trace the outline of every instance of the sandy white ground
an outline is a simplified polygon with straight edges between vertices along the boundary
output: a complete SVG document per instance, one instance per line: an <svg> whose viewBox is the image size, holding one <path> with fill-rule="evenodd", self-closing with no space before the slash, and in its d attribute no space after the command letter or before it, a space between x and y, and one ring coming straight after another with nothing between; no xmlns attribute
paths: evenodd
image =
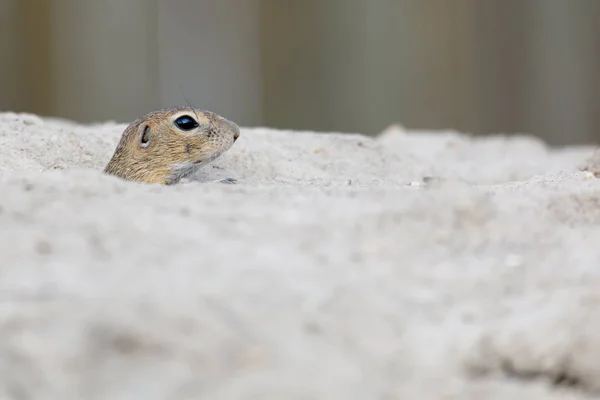
<svg viewBox="0 0 600 400"><path fill-rule="evenodd" d="M527 137L475 139L450 132L407 132L395 127L378 137L246 129L234 147L199 178L237 178L239 184L197 183L166 187L126 182L101 174L125 125L110 123L88 126L5 112L0 119L0 398L57 400L206 399L363 399L585 399L600 395L600 180L578 169L596 151L594 147L551 150L537 140ZM435 176L426 186L407 184Z"/></svg>

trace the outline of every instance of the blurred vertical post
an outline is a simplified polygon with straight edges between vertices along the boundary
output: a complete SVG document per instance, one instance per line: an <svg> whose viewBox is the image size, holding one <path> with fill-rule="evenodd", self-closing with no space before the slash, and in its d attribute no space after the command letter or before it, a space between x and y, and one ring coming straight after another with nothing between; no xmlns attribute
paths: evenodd
<svg viewBox="0 0 600 400"><path fill-rule="evenodd" d="M560 145L576 143L588 143L600 140L600 98L600 81L598 77L600 66L600 49L597 44L600 33L600 2L593 0L566 1L562 0L536 0L525 2L530 19L529 38L530 46L529 61L530 65L527 96L528 130L539 135L554 144Z"/></svg>
<svg viewBox="0 0 600 400"><path fill-rule="evenodd" d="M240 125L257 125L263 123L262 94L262 78L260 56L258 0L161 0L158 4L158 50L159 74L161 102L164 105L181 104L188 100L198 107L211 110L236 121Z"/></svg>
<svg viewBox="0 0 600 400"><path fill-rule="evenodd" d="M443 129L451 127L464 127L468 105L471 97L472 87L469 81L473 66L465 61L471 41L467 27L472 13L467 0L430 0L426 1L376 1L368 2L366 14L367 24L367 76L369 95L364 101L369 110L369 131L376 133L391 123L400 123L410 128L417 127L421 129Z"/></svg>
<svg viewBox="0 0 600 400"><path fill-rule="evenodd" d="M527 9L529 2L520 0L464 0L462 10L455 10L464 17L456 22L461 34L453 39L463 45L463 52L458 54L459 60L455 68L462 70L464 97L464 104L460 114L460 122L455 129L476 134L502 134L527 133L528 122L527 95L529 90L530 68L529 58L530 48L529 38L531 29Z"/></svg>
<svg viewBox="0 0 600 400"><path fill-rule="evenodd" d="M21 78L19 64L15 56L22 43L19 43L19 38L14 38L15 32L17 30L18 20L17 21L19 0L0 0L0 52L3 56L0 65L0 111L12 110L19 102L17 85Z"/></svg>
<svg viewBox="0 0 600 400"><path fill-rule="evenodd" d="M51 26L50 67L51 75L52 113L82 122L110 120L125 122L157 107L159 101L158 94L156 0L108 0L96 1L62 0L51 3L50 18Z"/></svg>
<svg viewBox="0 0 600 400"><path fill-rule="evenodd" d="M264 84L265 121L271 126L282 128L363 132L367 129L368 108L366 98L367 59L366 4L365 0L309 0L297 1L261 0L261 36Z"/></svg>
<svg viewBox="0 0 600 400"><path fill-rule="evenodd" d="M48 18L49 2L41 0L0 0L0 52L3 56L0 65L0 110L23 111L40 114L49 114L51 110L49 106L49 77L48 54L50 40L48 36L49 32L49 23Z"/></svg>
<svg viewBox="0 0 600 400"><path fill-rule="evenodd" d="M27 111L43 115L48 115L52 113L51 75L50 62L51 58L50 49L51 40L50 31L50 17L51 3L45 0L29 0L20 3L21 10L20 17L22 25L21 29L23 44L21 61L23 62L22 69L25 75L21 83L23 90L23 95L28 101L23 106Z"/></svg>

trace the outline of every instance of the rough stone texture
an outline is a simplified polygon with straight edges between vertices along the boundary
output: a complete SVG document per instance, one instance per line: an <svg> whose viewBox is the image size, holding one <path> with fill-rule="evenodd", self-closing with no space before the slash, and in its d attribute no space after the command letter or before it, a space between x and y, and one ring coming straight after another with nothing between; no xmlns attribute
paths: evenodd
<svg viewBox="0 0 600 400"><path fill-rule="evenodd" d="M551 149L529 137L475 139L452 132L408 132L394 126L377 138L351 135L245 129L235 146L198 179L238 178L238 185L192 182L168 188L127 182L101 174L125 125L109 123L89 126L19 114L3 113L0 122L0 398L60 400L201 399L361 399L582 399L600 397L600 182L592 173L579 170L596 148Z"/></svg>

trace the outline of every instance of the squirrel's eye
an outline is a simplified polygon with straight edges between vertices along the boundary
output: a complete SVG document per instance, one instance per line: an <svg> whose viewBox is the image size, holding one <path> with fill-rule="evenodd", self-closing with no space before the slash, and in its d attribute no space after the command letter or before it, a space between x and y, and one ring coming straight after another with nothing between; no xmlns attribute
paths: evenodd
<svg viewBox="0 0 600 400"><path fill-rule="evenodd" d="M150 128L149 126L145 126L141 134L140 135L140 143L142 147L146 147L149 145L150 141Z"/></svg>
<svg viewBox="0 0 600 400"><path fill-rule="evenodd" d="M187 115L184 115L175 120L175 125L182 130L187 131L197 128L199 126L198 122L191 117Z"/></svg>

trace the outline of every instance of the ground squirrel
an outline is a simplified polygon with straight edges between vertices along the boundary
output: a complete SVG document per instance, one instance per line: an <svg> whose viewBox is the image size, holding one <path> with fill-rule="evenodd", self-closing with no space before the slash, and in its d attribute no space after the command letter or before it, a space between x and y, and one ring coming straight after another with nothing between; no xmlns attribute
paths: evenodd
<svg viewBox="0 0 600 400"><path fill-rule="evenodd" d="M104 170L108 174L132 181L170 185L194 174L198 169L217 158L231 147L240 135L240 129L236 124L214 113L190 107L174 107L151 112L133 122L124 130L114 154ZM235 183L234 179L226 179L218 182Z"/></svg>

